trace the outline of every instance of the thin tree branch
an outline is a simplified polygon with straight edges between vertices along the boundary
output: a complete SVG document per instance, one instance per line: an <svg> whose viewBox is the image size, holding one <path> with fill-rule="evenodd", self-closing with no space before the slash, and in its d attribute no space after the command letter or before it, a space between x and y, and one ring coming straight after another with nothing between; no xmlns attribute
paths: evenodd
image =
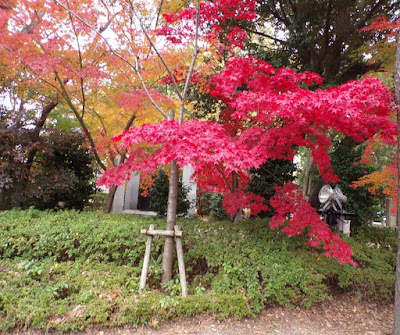
<svg viewBox="0 0 400 335"><path fill-rule="evenodd" d="M162 110L154 100L151 95L139 71L137 64L137 59L135 55L132 56L135 60L135 65L118 52L114 50L114 49L110 44L106 38L95 28L78 15L59 2L58 0L54 0L54 2L65 10L70 13L79 20L86 26L99 36L105 43L109 49L111 53L117 57L130 66L138 77L145 92L153 106L166 118L168 117L166 113ZM130 52L131 56L133 54Z"/></svg>
<svg viewBox="0 0 400 335"><path fill-rule="evenodd" d="M273 1L273 6L276 8L272 9L271 5L268 5L270 12L276 19L282 23L287 27L291 26L292 24L288 19L287 17L283 17L278 13L277 9L277 5L275 1ZM280 7L282 7L281 5Z"/></svg>
<svg viewBox="0 0 400 335"><path fill-rule="evenodd" d="M106 170L106 166L105 165L101 160L99 156L93 139L86 125L80 115L78 111L72 102L66 89L64 83L58 74L56 70L55 72L56 80L57 80L60 86L64 98L78 120L82 128L92 147L93 153L100 167L104 170Z"/></svg>
<svg viewBox="0 0 400 335"><path fill-rule="evenodd" d="M104 119L95 109L87 107L87 114L92 115L94 115L99 121L101 123L102 129L103 130L105 135L106 135L107 137L108 133L106 126L104 122Z"/></svg>
<svg viewBox="0 0 400 335"><path fill-rule="evenodd" d="M159 6L157 13L157 15L155 25L155 29L157 28L158 24L162 9L163 4L163 0L161 0Z"/></svg>
<svg viewBox="0 0 400 335"><path fill-rule="evenodd" d="M328 4L327 15L324 29L324 33L325 47L328 48L329 44L329 30L331 23L331 15L333 7L332 0L329 0Z"/></svg>
<svg viewBox="0 0 400 335"><path fill-rule="evenodd" d="M293 0L289 0L289 4L291 5L292 10L295 15L297 14L297 9L296 4Z"/></svg>
<svg viewBox="0 0 400 335"><path fill-rule="evenodd" d="M195 32L194 49L191 63L186 79L183 91L182 93L180 109L179 114L179 121L180 125L183 121L183 118L184 106L186 98L190 84L190 81L192 77L195 65L196 60L199 50L198 43L199 31L199 27L200 5L200 0L197 0L196 13L196 21L195 26L196 24Z"/></svg>
<svg viewBox="0 0 400 335"><path fill-rule="evenodd" d="M399 334L400 330L400 318L399 314L400 308L400 30L397 34L397 45L395 63L395 71L394 75L395 83L395 99L397 114L397 216L396 214L397 222L397 236L398 244L396 260L396 273L395 288L394 311L395 316L394 319L393 330L392 334L395 335Z"/></svg>
<svg viewBox="0 0 400 335"><path fill-rule="evenodd" d="M80 43L79 38L77 32L73 23L73 18L72 14L68 11L68 16L69 16L73 32L74 32L75 39L77 44L78 50L79 68L82 73L83 67L83 60ZM81 117L83 118L85 113L85 109L86 103L85 104L86 99L84 89L84 80L82 76L80 76L80 87L82 99L82 110ZM67 5L69 10L69 2L70 1L66 0Z"/></svg>
<svg viewBox="0 0 400 335"><path fill-rule="evenodd" d="M215 166L217 170L222 176L228 189L233 193L233 186L232 184L232 188L227 177L223 170L216 164L215 165Z"/></svg>
<svg viewBox="0 0 400 335"><path fill-rule="evenodd" d="M132 2L133 1L129 1L131 8L132 12L139 22L141 28L146 38L154 51L163 64L168 73L170 77L175 91L180 99L182 100L182 95L176 81L172 71L171 70L164 58L159 51L152 40L143 24L141 17L138 15L136 11Z"/></svg>
<svg viewBox="0 0 400 335"><path fill-rule="evenodd" d="M60 99L59 99L58 95L54 100L50 101L43 109L39 119L37 120L34 128L30 135L30 139L31 143L37 142L40 138L40 133L50 113L58 104ZM25 163L22 170L21 179L22 181L26 181L29 177L31 169L35 156L39 149L37 145L32 145L28 150Z"/></svg>
<svg viewBox="0 0 400 335"><path fill-rule="evenodd" d="M284 8L285 8L284 6L280 6L280 9L282 14L285 21L285 22L289 23L290 26L290 21L287 14L285 13Z"/></svg>
<svg viewBox="0 0 400 335"><path fill-rule="evenodd" d="M14 127L18 129L19 128L21 128L21 124L22 116L24 110L24 106L26 102L22 99L20 99L20 104L18 110L17 117L16 115L16 120L14 122ZM14 106L13 110L17 109ZM15 106L15 103L14 104Z"/></svg>
<svg viewBox="0 0 400 335"><path fill-rule="evenodd" d="M243 28L243 29L248 32L256 34L270 39L280 43L283 44L287 43L287 42L278 38L277 38L265 33L250 29L246 27Z"/></svg>
<svg viewBox="0 0 400 335"><path fill-rule="evenodd" d="M279 184L283 184L284 182L283 180L279 178L273 173L264 167L262 166L260 166L260 168L272 176Z"/></svg>

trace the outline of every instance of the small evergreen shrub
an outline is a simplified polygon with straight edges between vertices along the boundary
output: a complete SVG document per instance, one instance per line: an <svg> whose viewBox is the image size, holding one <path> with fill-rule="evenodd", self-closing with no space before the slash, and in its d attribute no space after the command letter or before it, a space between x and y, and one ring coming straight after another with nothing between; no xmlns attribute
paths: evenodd
<svg viewBox="0 0 400 335"><path fill-rule="evenodd" d="M229 220L230 218L222 206L222 201L224 197L223 194L211 193L205 192L207 193L200 193L197 198L197 215L210 215L215 221Z"/></svg>
<svg viewBox="0 0 400 335"><path fill-rule="evenodd" d="M154 182L153 186L149 191L150 202L150 206L151 210L155 211L160 216L165 216L167 212L168 198L169 184L169 180L164 170L160 170L158 176L154 178ZM177 214L180 216L185 216L188 212L192 203L188 200L187 196L190 190L180 182L178 184L178 197Z"/></svg>

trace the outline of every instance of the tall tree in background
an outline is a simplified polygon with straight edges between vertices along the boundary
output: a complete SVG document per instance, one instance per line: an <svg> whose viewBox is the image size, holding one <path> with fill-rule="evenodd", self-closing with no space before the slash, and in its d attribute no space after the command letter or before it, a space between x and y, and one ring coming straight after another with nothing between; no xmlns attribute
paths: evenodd
<svg viewBox="0 0 400 335"><path fill-rule="evenodd" d="M389 160L383 170L375 172L357 182L356 186L359 184L370 183L373 190L379 187L383 187L386 195L396 198L398 246L397 250L396 269L394 309L394 321L392 335L400 335L400 209L400 130L400 19L393 21L388 20L386 16L383 16L373 21L371 25L366 29L381 32L390 39L395 42L395 50L396 48L394 67L394 88L395 108L397 124L397 143L396 154L392 162ZM372 144L372 148L382 146L382 139L378 136Z"/></svg>
<svg viewBox="0 0 400 335"><path fill-rule="evenodd" d="M382 14L391 17L398 15L397 11L400 5L400 1L396 0L329 0L315 1L311 0L299 1L284 0L270 1L259 0L259 10L260 18L252 32L275 42L267 60L279 62L283 65L293 67L299 70L316 72L325 78L325 85L334 86L353 79L379 67L380 63L371 63L365 56L365 51L362 47L366 44L374 44L382 38L380 33L360 32L361 29L369 25L374 18ZM267 23L272 28L272 32L265 30Z"/></svg>

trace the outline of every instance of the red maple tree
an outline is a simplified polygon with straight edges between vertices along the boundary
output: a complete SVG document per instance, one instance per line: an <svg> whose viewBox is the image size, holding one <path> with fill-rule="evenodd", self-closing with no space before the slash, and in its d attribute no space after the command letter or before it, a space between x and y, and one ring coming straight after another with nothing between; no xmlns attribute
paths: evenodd
<svg viewBox="0 0 400 335"><path fill-rule="evenodd" d="M195 120L179 122L167 121L135 127L114 138L121 148L129 151L129 157L124 164L107 170L100 182L106 185L120 183L130 176L130 170L139 170L148 175L158 167L174 161L181 167L191 163L196 169L195 177L201 190L220 192L226 195L223 204L228 213L233 215L243 207L251 208L253 216L265 208L262 197L245 192L249 169L258 167L268 159L283 159L292 160L295 154L295 148L303 146L310 149L322 176L326 182L339 180L330 166L328 151L331 144L328 132L334 130L361 142L385 128L384 136L391 139L395 133L395 125L388 119L392 109L392 94L379 80L370 77L347 83L336 88L311 90L307 88L324 82L318 74L306 72L298 74L287 68L275 69L269 64L252 57L237 58L232 51L224 70L210 79L208 85L209 93L228 107L222 112L220 123ZM297 186L290 184L280 188L269 204L277 211L270 223L272 227L284 226L282 231L288 234L300 234L308 227L309 244L315 247L322 244L326 255L336 258L342 263L353 263L351 249L321 221L316 213L301 196ZM192 10L185 10L167 17L169 22L193 19ZM178 32L167 26L161 33L177 36ZM215 33L217 24L212 23L209 32ZM222 18L218 17L212 21L209 17L210 22L217 22ZM223 5L225 1L217 1L216 4ZM200 8L208 8L204 3ZM238 27L237 33L242 33Z"/></svg>

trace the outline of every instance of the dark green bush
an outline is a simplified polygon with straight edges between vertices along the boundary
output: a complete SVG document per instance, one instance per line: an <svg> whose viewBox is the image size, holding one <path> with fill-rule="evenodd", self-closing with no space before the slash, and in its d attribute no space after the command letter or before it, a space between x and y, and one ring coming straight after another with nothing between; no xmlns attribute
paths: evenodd
<svg viewBox="0 0 400 335"><path fill-rule="evenodd" d="M210 215L214 220L218 221L231 219L222 206L222 201L224 197L222 194L212 193L205 192L207 193L202 193L198 195L197 200L197 211L198 215Z"/></svg>
<svg viewBox="0 0 400 335"><path fill-rule="evenodd" d="M352 226L354 227L363 225L367 221L373 220L381 206L383 194L379 200L379 194L373 195L368 191L368 186L358 187L356 188L352 187L352 182L376 170L376 167L370 166L366 166L360 162L363 151L365 147L365 143L360 144L349 137L340 140L336 139L333 143L333 147L330 155L334 171L339 176L340 182L337 184L348 199L345 205L345 209L349 212L356 214L352 219Z"/></svg>
<svg viewBox="0 0 400 335"><path fill-rule="evenodd" d="M10 209L14 207L26 208L33 206L39 209L69 208L82 209L89 203L89 198L96 190L94 175L94 158L85 144L85 138L81 134L72 132L61 132L54 130L48 130L42 131L39 139L32 142L30 131L11 128L3 129L4 125L0 125L0 209ZM32 161L28 164L28 156L32 151Z"/></svg>
<svg viewBox="0 0 400 335"><path fill-rule="evenodd" d="M149 191L150 202L150 206L151 210L155 211L160 216L165 216L167 212L169 185L168 177L164 170L160 170L158 176L154 178L154 182L153 187ZM190 190L180 182L178 184L178 198L177 213L179 216L183 216L187 214L192 204L188 199L187 196Z"/></svg>

